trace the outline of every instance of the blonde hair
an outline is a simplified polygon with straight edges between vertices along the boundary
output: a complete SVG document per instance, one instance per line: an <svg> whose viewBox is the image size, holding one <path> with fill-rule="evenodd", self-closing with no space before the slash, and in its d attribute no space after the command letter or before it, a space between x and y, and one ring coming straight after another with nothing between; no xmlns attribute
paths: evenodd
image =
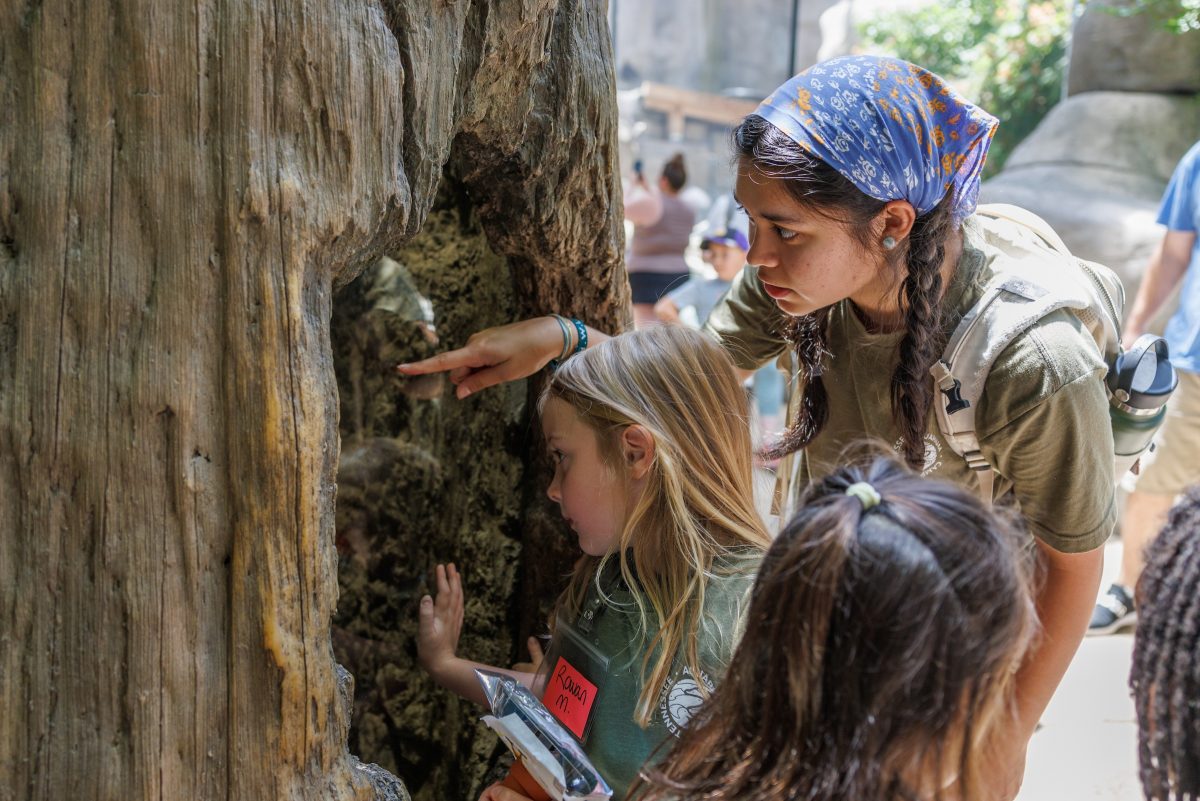
<svg viewBox="0 0 1200 801"><path fill-rule="evenodd" d="M683 663L698 676L700 668L696 633L701 624L707 580L719 569L713 566L719 556L763 552L771 540L754 503L752 449L748 420L748 401L727 353L702 334L679 326L663 326L627 333L596 345L560 366L540 399L539 409L551 398L566 402L597 435L601 453L612 468L620 470L619 433L632 424L642 426L655 441L655 456L643 491L628 516L613 555L581 558L559 604L577 613L586 590L608 559L615 557L636 601L642 635L646 634L652 621L658 628L642 659L643 686L633 716L642 727L648 725L659 687L668 679L676 653L683 649Z"/></svg>

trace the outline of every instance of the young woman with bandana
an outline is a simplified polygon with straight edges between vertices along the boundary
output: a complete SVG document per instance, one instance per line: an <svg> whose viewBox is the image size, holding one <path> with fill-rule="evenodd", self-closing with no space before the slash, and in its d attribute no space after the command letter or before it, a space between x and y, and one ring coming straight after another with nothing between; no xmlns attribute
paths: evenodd
<svg viewBox="0 0 1200 801"><path fill-rule="evenodd" d="M929 372L951 333L1010 255L993 220L974 213L985 156L997 123L992 116L962 99L936 76L906 61L853 55L818 64L784 84L735 130L737 199L752 220L748 265L710 316L706 329L728 349L740 369L750 370L792 348L798 385L788 428L775 452L793 455L791 493L833 471L848 444L867 437L887 441L917 470L974 488L978 479L941 437L932 407L940 398ZM993 499L1018 506L1046 568L1036 604L1043 635L1017 676L1017 723L1003 735L1007 758L993 762L999 797L1015 795L1021 779L1026 745L1083 636L1097 593L1103 559L1101 547L1116 521L1113 449L1103 378L1106 368L1092 338L1067 312L1054 312L1017 337L996 359L975 413L981 451L995 472ZM564 350L560 329L554 318L538 318L476 333L463 348L396 369L408 375L448 370L460 398L491 385L533 374ZM588 342L605 336L592 330Z"/></svg>

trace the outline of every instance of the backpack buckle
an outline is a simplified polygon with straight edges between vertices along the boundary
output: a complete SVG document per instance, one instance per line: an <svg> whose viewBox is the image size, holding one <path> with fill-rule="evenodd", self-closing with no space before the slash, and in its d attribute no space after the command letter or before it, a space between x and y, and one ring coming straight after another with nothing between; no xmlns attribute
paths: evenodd
<svg viewBox="0 0 1200 801"><path fill-rule="evenodd" d="M970 469L976 472L991 471L992 469L990 465L979 450L973 450L963 454L963 457Z"/></svg>
<svg viewBox="0 0 1200 801"><path fill-rule="evenodd" d="M956 412L970 407L970 402L960 396L961 383L958 379L954 379L951 388L939 390L947 397L946 410L948 414L952 414Z"/></svg>
<svg viewBox="0 0 1200 801"><path fill-rule="evenodd" d="M970 407L970 402L961 397L961 381L953 376L944 360L939 360L931 369L940 390L946 397L946 413L951 414Z"/></svg>

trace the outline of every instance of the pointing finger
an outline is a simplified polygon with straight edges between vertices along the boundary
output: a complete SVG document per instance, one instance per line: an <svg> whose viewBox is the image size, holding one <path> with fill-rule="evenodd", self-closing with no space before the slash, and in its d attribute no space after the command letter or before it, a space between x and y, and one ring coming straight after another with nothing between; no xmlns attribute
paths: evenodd
<svg viewBox="0 0 1200 801"><path fill-rule="evenodd" d="M396 364L395 370L404 375L412 376L444 371L459 368L467 368L477 366L477 359L469 348L462 348L445 352L417 362Z"/></svg>
<svg viewBox="0 0 1200 801"><path fill-rule="evenodd" d="M456 394L457 398L463 399L476 392L502 383L510 378L503 364L473 372L467 376L457 385Z"/></svg>

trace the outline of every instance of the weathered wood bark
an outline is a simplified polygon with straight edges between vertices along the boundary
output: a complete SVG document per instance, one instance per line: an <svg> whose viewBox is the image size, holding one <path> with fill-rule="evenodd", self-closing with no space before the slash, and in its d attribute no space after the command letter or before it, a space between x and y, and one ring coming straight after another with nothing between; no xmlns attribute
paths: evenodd
<svg viewBox="0 0 1200 801"><path fill-rule="evenodd" d="M571 266L561 257L588 255L596 265L618 265L618 229L611 219L611 99L589 102L584 119L573 118L571 94L610 95L602 10L581 2L301 2L89 3L77 0L0 4L0 405L0 798L383 798L404 793L393 779L350 758L329 623L336 601L333 507L338 411L328 331L333 288L420 229L456 136L514 167L492 175L519 180L548 168L595 175L571 197L541 196L527 228L495 235L535 299L563 299L568 281L540 278L529 265ZM590 207L575 226L545 226L546 211L566 202ZM577 87L576 57L608 81ZM589 143L568 154L538 153L530 148L569 141ZM504 218L480 208L484 228ZM608 291L597 286L579 300L594 301Z"/></svg>
<svg viewBox="0 0 1200 801"><path fill-rule="evenodd" d="M501 756L494 737L475 722L480 712L433 686L414 664L415 611L435 562L453 560L464 572L468 602L461 651L478 660L507 665L524 656L525 634L545 626L546 604L558 593L575 554L574 541L546 500L540 438L528 401L540 385L508 386L456 402L441 379L402 380L389 371L392 364L460 345L479 328L553 310L573 313L606 330L622 326L627 305L620 263L621 227L615 175L613 83L602 8L564 3L555 11L546 3L530 17L475 8L463 18L464 56L447 55L450 62L491 54L468 69L496 85L495 94L467 91L461 131L451 146L446 174L429 177L440 189L437 202L417 235L334 297L333 343L342 405L343 460L340 473L337 518L342 591L335 623L335 652L354 671L358 690L351 749L401 775L417 799L475 798ZM539 65L525 77L503 67L527 60Z"/></svg>

